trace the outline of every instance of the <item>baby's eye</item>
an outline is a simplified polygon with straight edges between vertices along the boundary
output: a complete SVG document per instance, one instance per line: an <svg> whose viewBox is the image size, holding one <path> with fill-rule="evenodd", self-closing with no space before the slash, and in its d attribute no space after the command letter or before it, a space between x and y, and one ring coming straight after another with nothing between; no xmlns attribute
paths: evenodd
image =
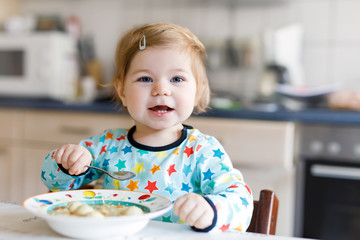
<svg viewBox="0 0 360 240"><path fill-rule="evenodd" d="M137 81L146 82L152 82L152 79L149 77L142 77Z"/></svg>
<svg viewBox="0 0 360 240"><path fill-rule="evenodd" d="M171 82L182 82L183 80L183 78L179 77L173 77L171 80Z"/></svg>

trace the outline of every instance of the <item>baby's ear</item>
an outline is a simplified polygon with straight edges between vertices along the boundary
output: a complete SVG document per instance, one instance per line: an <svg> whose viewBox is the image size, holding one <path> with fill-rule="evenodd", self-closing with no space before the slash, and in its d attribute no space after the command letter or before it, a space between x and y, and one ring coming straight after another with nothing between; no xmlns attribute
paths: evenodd
<svg viewBox="0 0 360 240"><path fill-rule="evenodd" d="M116 90L116 92L121 101L123 106L125 107L127 106L126 102L126 98L124 93L123 84L119 81L121 80L117 79L114 82L114 86Z"/></svg>

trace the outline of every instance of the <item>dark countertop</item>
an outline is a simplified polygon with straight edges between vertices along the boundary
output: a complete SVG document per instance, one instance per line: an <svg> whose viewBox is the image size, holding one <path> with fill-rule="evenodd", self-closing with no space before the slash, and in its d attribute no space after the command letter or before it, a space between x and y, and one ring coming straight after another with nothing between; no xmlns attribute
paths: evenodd
<svg viewBox="0 0 360 240"><path fill-rule="evenodd" d="M266 111L247 109L230 110L218 109L210 109L208 112L198 115L204 117L226 118L237 119L259 120L278 121L289 121L301 123L331 124L352 125L360 125L360 112L356 111L341 111L324 109L310 109L298 111L293 111L282 109L274 111ZM47 110L51 110L85 112L96 112L118 114L124 114L120 106L117 106L109 100L98 101L91 103L65 103L58 101L48 99L10 98L0 98L0 108L10 108Z"/></svg>

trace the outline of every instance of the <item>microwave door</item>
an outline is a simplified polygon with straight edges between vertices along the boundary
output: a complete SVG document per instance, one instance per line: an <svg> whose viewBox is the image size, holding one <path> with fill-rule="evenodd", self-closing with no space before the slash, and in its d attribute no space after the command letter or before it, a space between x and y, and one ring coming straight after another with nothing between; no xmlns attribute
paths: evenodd
<svg viewBox="0 0 360 240"><path fill-rule="evenodd" d="M25 97L30 96L42 96L46 91L46 85L42 84L39 84L38 78L39 78L38 60L40 56L39 48L45 45L44 43L40 43L29 36L8 35L4 34L0 36L0 96L16 96L14 97L23 96Z"/></svg>
<svg viewBox="0 0 360 240"><path fill-rule="evenodd" d="M12 49L7 50L3 49L4 50L0 50L0 76L7 76L15 79L20 77L20 78L24 76L24 51L19 49L10 50Z"/></svg>

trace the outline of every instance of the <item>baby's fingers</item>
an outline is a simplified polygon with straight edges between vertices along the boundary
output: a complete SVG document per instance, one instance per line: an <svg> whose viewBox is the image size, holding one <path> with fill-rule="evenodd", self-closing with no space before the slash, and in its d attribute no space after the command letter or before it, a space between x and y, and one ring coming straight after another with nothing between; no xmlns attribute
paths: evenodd
<svg viewBox="0 0 360 240"><path fill-rule="evenodd" d="M86 167L88 164L89 166L92 159L90 154L82 153L73 164L69 170L69 173L73 175L78 175L86 171L87 167Z"/></svg>
<svg viewBox="0 0 360 240"><path fill-rule="evenodd" d="M55 161L59 164L63 164L63 160L66 160L68 155L69 155L68 149L72 146L69 144L67 144L62 146L56 151L55 156ZM66 156L65 153L65 152L67 152Z"/></svg>
<svg viewBox="0 0 360 240"><path fill-rule="evenodd" d="M199 229L204 229L210 226L212 223L214 216L212 213L213 212L205 211L206 212L202 211L200 215L197 215L196 219L192 224L194 225L191 225ZM189 221L191 221L190 218Z"/></svg>
<svg viewBox="0 0 360 240"><path fill-rule="evenodd" d="M174 203L173 210L174 210L174 214L178 216L180 216L180 211L182 208L182 207L185 203L187 199L186 195L185 195L181 197L180 197L177 199L176 200Z"/></svg>
<svg viewBox="0 0 360 240"><path fill-rule="evenodd" d="M56 152L54 158L55 156L55 161L59 164L61 164L61 160L63 155L65 151L68 146L69 145L64 145L60 147L59 148Z"/></svg>
<svg viewBox="0 0 360 240"><path fill-rule="evenodd" d="M192 199L190 194L186 195L185 195L177 199L174 204L174 214L178 215L180 218L182 220L189 223L187 220L188 220L188 216L191 215L192 212L195 211L196 205L196 201L195 201ZM192 221L195 222L196 218Z"/></svg>

